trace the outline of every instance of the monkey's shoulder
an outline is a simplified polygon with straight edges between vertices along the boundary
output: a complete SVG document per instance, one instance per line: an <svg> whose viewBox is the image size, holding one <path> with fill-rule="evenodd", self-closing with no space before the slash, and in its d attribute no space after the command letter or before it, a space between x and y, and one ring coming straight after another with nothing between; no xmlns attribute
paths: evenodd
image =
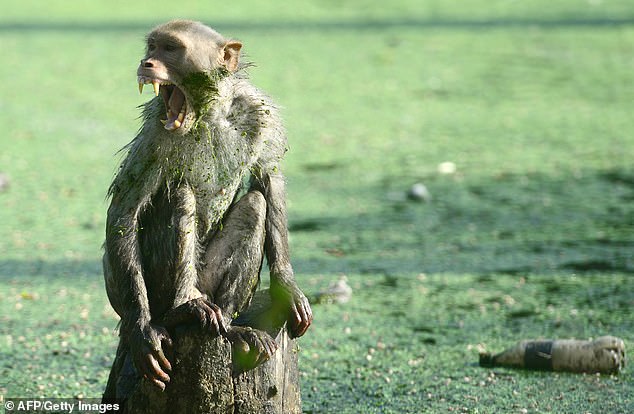
<svg viewBox="0 0 634 414"><path fill-rule="evenodd" d="M243 122L252 123L256 123L263 127L267 126L267 121L272 126L281 125L281 119L278 106L271 97L246 79L238 78L230 78L223 81L219 86L219 96L218 100L219 106L215 109L219 109L230 122L237 124Z"/></svg>

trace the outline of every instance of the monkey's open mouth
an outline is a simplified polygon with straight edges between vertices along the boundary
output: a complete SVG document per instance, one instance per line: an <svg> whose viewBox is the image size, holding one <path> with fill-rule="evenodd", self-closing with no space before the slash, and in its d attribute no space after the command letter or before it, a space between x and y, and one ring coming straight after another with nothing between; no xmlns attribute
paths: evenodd
<svg viewBox="0 0 634 414"><path fill-rule="evenodd" d="M156 97L160 93L163 99L165 106L167 119L161 121L164 125L164 129L171 131L178 129L183 124L187 111L187 103L184 93L175 85L168 81L148 78L143 76L138 76L139 91L142 92L144 84L152 84Z"/></svg>

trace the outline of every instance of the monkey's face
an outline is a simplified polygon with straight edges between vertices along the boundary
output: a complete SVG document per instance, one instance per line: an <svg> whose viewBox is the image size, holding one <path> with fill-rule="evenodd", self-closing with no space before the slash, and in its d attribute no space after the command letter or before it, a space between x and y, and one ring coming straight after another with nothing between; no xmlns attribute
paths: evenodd
<svg viewBox="0 0 634 414"><path fill-rule="evenodd" d="M205 83L186 82L200 74L217 74L219 68L228 73L237 70L241 42L227 41L215 31L197 22L176 20L157 27L147 36L146 55L138 67L137 74L140 92L145 84L152 84L155 94L162 97L166 115L162 121L165 129L183 134L189 131L198 116L202 115L202 104L213 98L217 76L206 76L212 81Z"/></svg>

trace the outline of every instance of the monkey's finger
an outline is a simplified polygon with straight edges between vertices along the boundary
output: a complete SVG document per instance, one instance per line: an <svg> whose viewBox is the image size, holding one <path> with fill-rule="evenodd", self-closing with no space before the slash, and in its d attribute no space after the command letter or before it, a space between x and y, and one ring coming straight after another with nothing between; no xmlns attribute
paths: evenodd
<svg viewBox="0 0 634 414"><path fill-rule="evenodd" d="M188 312L191 318L193 318L193 322L197 322L202 326L200 327L204 327L205 319L205 312L197 305L192 305L188 310Z"/></svg>
<svg viewBox="0 0 634 414"><path fill-rule="evenodd" d="M294 327L293 336L296 338L300 337L304 334L307 329L307 328L304 324L300 323L299 323Z"/></svg>
<svg viewBox="0 0 634 414"><path fill-rule="evenodd" d="M211 308L203 301L201 300L196 307L196 312L202 328L205 328L209 326L209 313L211 312Z"/></svg>
<svg viewBox="0 0 634 414"><path fill-rule="evenodd" d="M214 315L212 317L210 314L210 328L209 330L213 332L215 335L220 336L221 334L221 329L217 318L214 313Z"/></svg>
<svg viewBox="0 0 634 414"><path fill-rule="evenodd" d="M269 358L275 353L278 347L276 342L273 340L268 339L264 341L267 353Z"/></svg>
<svg viewBox="0 0 634 414"><path fill-rule="evenodd" d="M313 314L312 309L310 305L310 303L306 297L305 296L302 300L304 309L306 310L306 313L308 317L309 323L311 323L313 319Z"/></svg>
<svg viewBox="0 0 634 414"><path fill-rule="evenodd" d="M265 354L266 360L268 360L273 353L273 348L268 339L269 338L262 338L261 341L263 349L262 348L262 353Z"/></svg>
<svg viewBox="0 0 634 414"><path fill-rule="evenodd" d="M270 354L268 349L267 349L263 343L260 343L257 347L257 351L254 356L254 366L256 366L268 360L272 354Z"/></svg>
<svg viewBox="0 0 634 414"><path fill-rule="evenodd" d="M168 370L171 371L171 365L169 364L169 360L173 355L173 343L166 329L161 328L159 331L158 336L161 351L160 356L167 361L168 365ZM160 360L161 365L165 366Z"/></svg>
<svg viewBox="0 0 634 414"><path fill-rule="evenodd" d="M311 325L306 321L304 321L301 325L299 330L298 337L300 337L304 335L308 329L308 327Z"/></svg>
<svg viewBox="0 0 634 414"><path fill-rule="evenodd" d="M291 302L291 311L293 315L295 324L298 325L302 320L301 315L299 312L297 305L293 302L292 304Z"/></svg>
<svg viewBox="0 0 634 414"><path fill-rule="evenodd" d="M173 342L169 336L165 336L161 338L161 345L171 350L173 347Z"/></svg>
<svg viewBox="0 0 634 414"><path fill-rule="evenodd" d="M223 319L218 317L217 306L211 303L208 307L208 317L210 322L209 326L209 330L216 334L220 337L222 329L220 324Z"/></svg>
<svg viewBox="0 0 634 414"><path fill-rule="evenodd" d="M150 355L146 355L145 357L141 358L138 362L138 367L137 367L146 379L163 391L165 388L165 383L159 379L150 366L149 359Z"/></svg>
<svg viewBox="0 0 634 414"><path fill-rule="evenodd" d="M162 391L164 391L166 387L166 384L163 382L157 379L148 377L149 376L145 375L145 378L149 380L151 383L157 387Z"/></svg>
<svg viewBox="0 0 634 414"><path fill-rule="evenodd" d="M261 352L260 354L259 352L257 359L255 363L256 366L261 364L269 360L271 355L273 355L266 352Z"/></svg>
<svg viewBox="0 0 634 414"><path fill-rule="evenodd" d="M310 318L306 307L302 300L299 300L296 305L297 308L301 318L301 320L305 325L309 319Z"/></svg>
<svg viewBox="0 0 634 414"><path fill-rule="evenodd" d="M165 344L166 346L171 348L173 345L173 343L169 334L165 328L160 327L156 330L158 330L158 338L162 345Z"/></svg>
<svg viewBox="0 0 634 414"><path fill-rule="evenodd" d="M243 334L244 339L247 341L251 349L251 352L255 352L259 354L260 353L264 351L264 347L261 340L258 335L253 332L253 331L249 329L245 332Z"/></svg>
<svg viewBox="0 0 634 414"><path fill-rule="evenodd" d="M171 372L172 368L171 364L164 354L163 350L159 350L154 354L156 354L156 358L160 367L165 371Z"/></svg>
<svg viewBox="0 0 634 414"><path fill-rule="evenodd" d="M158 362L154 355L150 354L147 358L150 369L150 374L154 374L151 376L164 382L169 382L170 378L168 374L160 367ZM165 360L169 366L169 362L165 359Z"/></svg>
<svg viewBox="0 0 634 414"><path fill-rule="evenodd" d="M252 352L253 360L255 364L259 364L269 358L268 357L267 351L263 344L259 343L261 344L256 344L255 349L252 348Z"/></svg>
<svg viewBox="0 0 634 414"><path fill-rule="evenodd" d="M313 319L312 310L306 298L305 297L301 299L300 307L299 305L301 316L302 314L301 332L299 336L303 335L307 330L311 324Z"/></svg>
<svg viewBox="0 0 634 414"><path fill-rule="evenodd" d="M204 330L211 329L214 317L213 311L208 305L208 304L201 300L197 308L198 314L198 318L201 324L201 328Z"/></svg>
<svg viewBox="0 0 634 414"><path fill-rule="evenodd" d="M301 321L303 322L299 324L297 328L297 337L300 337L304 335L307 330L309 325L306 321Z"/></svg>
<svg viewBox="0 0 634 414"><path fill-rule="evenodd" d="M223 317L222 312L219 306L215 304L211 303L211 307L215 314L219 325L219 335L223 335L227 333L228 330Z"/></svg>
<svg viewBox="0 0 634 414"><path fill-rule="evenodd" d="M303 334L302 329L302 321L301 316L294 302L291 306L291 311L293 315L293 320L288 322L291 322L291 332L293 337L298 337L302 335Z"/></svg>
<svg viewBox="0 0 634 414"><path fill-rule="evenodd" d="M208 326L208 330L214 333L219 336L226 334L227 330L222 317L222 313L219 307L215 304L211 303L208 301L203 301L202 307L204 307L209 322Z"/></svg>
<svg viewBox="0 0 634 414"><path fill-rule="evenodd" d="M263 342L266 349L266 353L265 358L261 358L260 363L270 359L277 350L278 346L274 339L273 339L269 337L265 337L262 341Z"/></svg>
<svg viewBox="0 0 634 414"><path fill-rule="evenodd" d="M220 330L219 335L223 335L223 336L227 334L228 330L227 326L223 317L221 316L218 317L219 324L219 328Z"/></svg>

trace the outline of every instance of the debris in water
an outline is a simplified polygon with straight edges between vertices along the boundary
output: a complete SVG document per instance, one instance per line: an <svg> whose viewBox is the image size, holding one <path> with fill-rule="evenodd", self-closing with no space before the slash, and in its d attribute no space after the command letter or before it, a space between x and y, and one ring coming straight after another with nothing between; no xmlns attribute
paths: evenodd
<svg viewBox="0 0 634 414"><path fill-rule="evenodd" d="M503 366L538 370L595 373L617 373L625 366L625 345L622 339L611 336L603 336L593 340L578 340L574 339L556 340L525 340L520 342L513 347L495 355L484 352L479 354L479 365L485 367Z"/></svg>

